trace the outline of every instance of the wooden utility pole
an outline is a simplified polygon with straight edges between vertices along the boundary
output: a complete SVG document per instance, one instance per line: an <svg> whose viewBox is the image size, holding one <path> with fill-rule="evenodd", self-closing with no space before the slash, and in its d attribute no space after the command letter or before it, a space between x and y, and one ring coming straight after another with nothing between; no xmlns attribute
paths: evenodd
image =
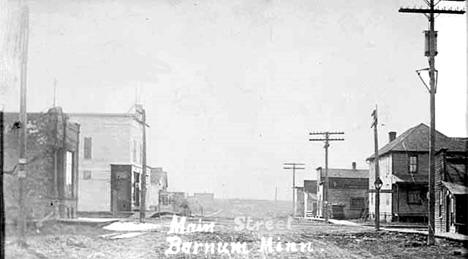
<svg viewBox="0 0 468 259"><path fill-rule="evenodd" d="M19 149L18 172L18 186L19 196L18 200L19 204L18 226L18 244L23 247L26 246L25 231L26 233L26 218L24 181L27 175L26 167L27 131L26 93L27 87L27 72L28 50L29 28L29 8L26 6L21 9L21 20L20 37L21 46L20 89L20 109L19 120L20 124L19 135Z"/></svg>
<svg viewBox="0 0 468 259"><path fill-rule="evenodd" d="M283 163L283 169L290 170L292 169L293 174L292 185L292 189L293 195L292 200L293 218L296 214L296 210L295 193L296 189L295 182L295 171L298 170L303 170L306 168L302 166L306 165L302 163Z"/></svg>
<svg viewBox="0 0 468 259"><path fill-rule="evenodd" d="M3 181L4 177L4 115L3 106L0 112L0 170L1 174L0 185L0 235L0 257L1 259L5 258L4 250L5 244L5 217L4 194L4 185Z"/></svg>
<svg viewBox="0 0 468 259"><path fill-rule="evenodd" d="M436 4L434 0L426 0L427 7L421 8L400 8L398 12L407 13L418 13L423 14L428 18L429 24L429 30L425 31L426 45L425 56L428 57L429 68L422 70L428 70L429 74L429 87L423 82L428 89L430 96L430 139L429 162L429 197L428 220L428 238L427 242L429 246L435 243L434 233L435 229L435 133L435 96L437 88L437 78L438 72L435 68L435 57L437 54L437 31L435 31L435 14L462 14L466 11L461 10L442 8L437 8L437 5L441 2L447 2L438 0ZM451 0L450 1L462 2L465 0ZM419 76L421 69L417 71Z"/></svg>
<svg viewBox="0 0 468 259"><path fill-rule="evenodd" d="M142 126L142 170L141 177L140 208L140 212L139 216L140 222L143 222L145 218L146 214L146 178L147 174L146 170L147 164L146 159L146 127L149 127L146 122L146 113L144 108L140 105L136 105L136 112L138 116L138 121Z"/></svg>
<svg viewBox="0 0 468 259"><path fill-rule="evenodd" d="M329 189L328 168L328 154L329 142L332 141L344 141L344 139L342 138L330 138L331 135L342 135L345 133L343 132L312 132L314 133L309 133L309 135L321 135L325 137L323 138L313 138L308 140L311 141L324 141L325 145L324 144L325 152L325 181L323 190L322 205L322 214L326 222L328 223L329 216L328 213L329 208L328 204L329 200Z"/></svg>
<svg viewBox="0 0 468 259"><path fill-rule="evenodd" d="M376 231L380 231L380 187L376 187L380 184L381 184L379 167L379 162L378 141L378 124L377 105L376 107L372 114L373 118L373 121L372 126L374 129L374 162L375 168L374 166L375 174L375 181L374 185L375 189L375 225Z"/></svg>

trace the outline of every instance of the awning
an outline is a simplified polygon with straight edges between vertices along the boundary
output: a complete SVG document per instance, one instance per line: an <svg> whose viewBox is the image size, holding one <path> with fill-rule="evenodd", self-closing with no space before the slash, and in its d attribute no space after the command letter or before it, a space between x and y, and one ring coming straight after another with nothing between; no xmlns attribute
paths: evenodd
<svg viewBox="0 0 468 259"><path fill-rule="evenodd" d="M452 194L459 195L468 194L468 187L459 184L448 182L442 181L442 183Z"/></svg>
<svg viewBox="0 0 468 259"><path fill-rule="evenodd" d="M392 177L393 183L402 184L420 184L427 185L428 181L428 176L426 175L416 175L412 174L414 175L392 175Z"/></svg>

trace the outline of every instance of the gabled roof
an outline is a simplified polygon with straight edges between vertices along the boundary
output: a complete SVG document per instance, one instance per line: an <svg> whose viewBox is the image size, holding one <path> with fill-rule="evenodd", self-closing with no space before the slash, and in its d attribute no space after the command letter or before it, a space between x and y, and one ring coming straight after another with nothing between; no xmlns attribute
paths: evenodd
<svg viewBox="0 0 468 259"><path fill-rule="evenodd" d="M426 124L422 123L418 125L409 129L400 135L395 139L383 147L379 151L379 155L384 155L391 152L429 152L430 134L430 128ZM450 151L466 151L466 138L452 138L445 135L441 133L436 130L436 146L435 144L436 151L442 149L446 149ZM373 154L366 160L373 160L374 156Z"/></svg>

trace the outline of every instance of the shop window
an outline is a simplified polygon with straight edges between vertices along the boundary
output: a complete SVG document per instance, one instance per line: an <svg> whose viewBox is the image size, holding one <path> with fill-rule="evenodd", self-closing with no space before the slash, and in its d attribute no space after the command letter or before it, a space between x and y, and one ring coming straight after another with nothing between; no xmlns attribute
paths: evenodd
<svg viewBox="0 0 468 259"><path fill-rule="evenodd" d="M73 152L67 151L66 150L66 155L65 160L66 158L65 177L65 183L64 181L65 187L64 185L65 195L67 197L73 197L73 171L74 159Z"/></svg>

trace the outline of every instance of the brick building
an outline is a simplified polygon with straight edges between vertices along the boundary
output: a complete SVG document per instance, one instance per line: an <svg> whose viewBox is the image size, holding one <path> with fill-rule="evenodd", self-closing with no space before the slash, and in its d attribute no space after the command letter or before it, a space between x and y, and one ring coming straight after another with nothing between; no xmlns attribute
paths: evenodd
<svg viewBox="0 0 468 259"><path fill-rule="evenodd" d="M27 162L26 169L25 187L26 193L25 199L26 216L28 221L38 221L50 218L71 218L75 216L77 208L78 170L78 145L80 128L78 124L70 122L69 117L58 106L50 109L45 113L27 113L27 141L26 158ZM4 185L4 194L6 218L6 223L12 223L17 219L18 211L18 177L17 166L19 155L19 134L20 126L18 113L6 113L4 117L4 168L5 173L3 177Z"/></svg>
<svg viewBox="0 0 468 259"><path fill-rule="evenodd" d="M142 148L143 144L142 125L139 121L137 113L124 113L120 114L104 113L71 113L71 119L78 122L81 126L80 147L80 168L79 173L80 183L78 191L78 210L84 212L120 212L125 213L140 209L140 201L142 166ZM152 195L150 178L151 172L151 166L146 168L147 177L146 181L147 185L146 209L157 206L157 201L148 196Z"/></svg>
<svg viewBox="0 0 468 259"><path fill-rule="evenodd" d="M428 126L422 123L409 129L397 137L395 132L389 132L389 142L379 150L379 159L380 177L383 183L380 193L380 220L389 222L397 220L400 221L425 221L427 217L427 199L429 164L429 136L430 130ZM464 144L455 138L448 137L439 132L436 132L436 151L444 148L451 151L465 151ZM375 179L375 168L374 157L373 155L368 158L370 171L369 178L369 215L371 219L375 217L375 189L374 185Z"/></svg>
<svg viewBox="0 0 468 259"><path fill-rule="evenodd" d="M435 195L436 199L435 224L436 232L450 232L455 233L468 234L468 155L466 151L460 152L449 152L445 148L436 154L436 175L435 179L436 183Z"/></svg>
<svg viewBox="0 0 468 259"><path fill-rule="evenodd" d="M343 169L329 168L328 171L329 184L328 199L330 215L334 218L346 218L349 219L362 217L367 209L368 186L369 178L369 171L364 169L356 169L356 164L352 163L352 169ZM325 178L325 169L320 166L317 170L317 178L319 181L317 192L317 216L323 217L323 202Z"/></svg>

